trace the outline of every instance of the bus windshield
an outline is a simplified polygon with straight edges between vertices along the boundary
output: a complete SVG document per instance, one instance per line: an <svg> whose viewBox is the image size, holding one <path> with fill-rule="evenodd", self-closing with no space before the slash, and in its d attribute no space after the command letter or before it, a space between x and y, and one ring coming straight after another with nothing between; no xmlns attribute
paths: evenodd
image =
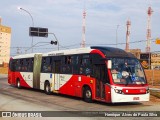
<svg viewBox="0 0 160 120"><path fill-rule="evenodd" d="M124 85L133 84L146 84L146 80L145 77L144 72L138 60L133 58L111 58L112 62L112 67L111 72L113 80L114 83L117 84L126 84Z"/></svg>

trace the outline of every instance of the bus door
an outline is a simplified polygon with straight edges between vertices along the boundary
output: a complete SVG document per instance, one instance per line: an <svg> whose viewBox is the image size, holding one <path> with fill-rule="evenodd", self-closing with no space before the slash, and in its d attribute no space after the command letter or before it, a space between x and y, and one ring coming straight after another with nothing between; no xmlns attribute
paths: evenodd
<svg viewBox="0 0 160 120"><path fill-rule="evenodd" d="M54 63L55 68L54 81L54 90L59 90L60 86L60 73L61 61L59 60L55 60Z"/></svg>
<svg viewBox="0 0 160 120"><path fill-rule="evenodd" d="M33 88L38 89L40 89L40 76L41 68L42 58L42 54L36 54L34 55L34 59L33 72Z"/></svg>
<svg viewBox="0 0 160 120"><path fill-rule="evenodd" d="M94 66L93 70L94 68L94 73L96 80L96 90L95 88L96 98L99 99L103 99L101 100L105 99L106 95L105 97L105 88L106 74L106 68L105 64L98 64L94 65Z"/></svg>

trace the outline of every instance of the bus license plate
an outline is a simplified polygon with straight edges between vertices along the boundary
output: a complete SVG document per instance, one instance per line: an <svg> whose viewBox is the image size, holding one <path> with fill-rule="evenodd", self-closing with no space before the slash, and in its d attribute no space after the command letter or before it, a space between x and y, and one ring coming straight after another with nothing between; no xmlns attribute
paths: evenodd
<svg viewBox="0 0 160 120"><path fill-rule="evenodd" d="M138 97L133 97L133 100L140 100L140 98Z"/></svg>

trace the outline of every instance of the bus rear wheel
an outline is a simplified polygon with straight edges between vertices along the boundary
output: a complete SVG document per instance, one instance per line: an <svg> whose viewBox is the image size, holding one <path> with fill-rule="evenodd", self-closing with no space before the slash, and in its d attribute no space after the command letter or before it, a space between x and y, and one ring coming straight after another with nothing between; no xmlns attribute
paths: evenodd
<svg viewBox="0 0 160 120"><path fill-rule="evenodd" d="M83 96L85 102L91 103L92 101L92 93L90 88L89 87L85 87L84 89Z"/></svg>
<svg viewBox="0 0 160 120"><path fill-rule="evenodd" d="M45 93L48 95L52 94L51 93L50 83L49 82L45 82Z"/></svg>

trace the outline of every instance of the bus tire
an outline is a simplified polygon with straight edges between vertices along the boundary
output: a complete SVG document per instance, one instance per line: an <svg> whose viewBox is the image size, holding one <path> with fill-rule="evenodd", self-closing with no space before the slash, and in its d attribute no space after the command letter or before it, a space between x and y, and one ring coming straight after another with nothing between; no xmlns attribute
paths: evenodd
<svg viewBox="0 0 160 120"><path fill-rule="evenodd" d="M16 87L19 89L21 88L20 80L18 78Z"/></svg>
<svg viewBox="0 0 160 120"><path fill-rule="evenodd" d="M45 93L48 95L52 94L51 93L50 83L49 82L45 82L45 83L44 87L45 86L44 90L45 88Z"/></svg>
<svg viewBox="0 0 160 120"><path fill-rule="evenodd" d="M92 92L90 88L89 87L85 87L84 89L83 96L85 102L91 103L92 101Z"/></svg>

